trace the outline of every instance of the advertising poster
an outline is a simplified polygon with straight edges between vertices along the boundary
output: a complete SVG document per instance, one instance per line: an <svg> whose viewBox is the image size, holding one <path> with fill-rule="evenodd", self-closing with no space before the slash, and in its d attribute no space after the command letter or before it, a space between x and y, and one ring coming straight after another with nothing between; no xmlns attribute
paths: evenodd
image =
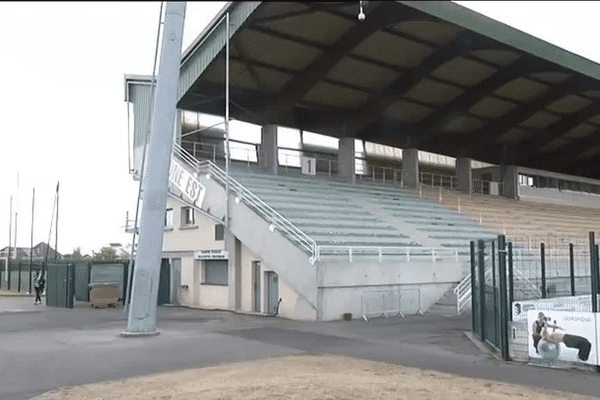
<svg viewBox="0 0 600 400"><path fill-rule="evenodd" d="M528 310L535 310L583 312L592 312L591 301L591 295L581 295L579 296L559 297L548 299L544 299L524 300L514 301L512 305L512 320L516 322L525 322L528 318Z"/></svg>
<svg viewBox="0 0 600 400"><path fill-rule="evenodd" d="M597 327L596 314L588 312L550 311L552 310L529 310L527 313L529 357L540 359L548 362L557 361L576 362L593 365L598 365L596 334Z"/></svg>

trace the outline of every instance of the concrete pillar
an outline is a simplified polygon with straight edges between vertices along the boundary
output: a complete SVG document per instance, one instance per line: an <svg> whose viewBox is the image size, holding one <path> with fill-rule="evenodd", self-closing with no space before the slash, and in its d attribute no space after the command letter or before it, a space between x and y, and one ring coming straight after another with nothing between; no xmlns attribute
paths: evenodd
<svg viewBox="0 0 600 400"><path fill-rule="evenodd" d="M338 166L339 176L344 180L355 184L356 179L355 174L355 138L346 137L341 139L339 143L338 160Z"/></svg>
<svg viewBox="0 0 600 400"><path fill-rule="evenodd" d="M518 182L518 166L509 166L502 167L502 182L503 186L502 190L503 196L512 199L519 199L518 192L519 187Z"/></svg>
<svg viewBox="0 0 600 400"><path fill-rule="evenodd" d="M469 158L464 157L456 159L456 174L458 187L457 187L459 191L465 194L472 194L472 180L471 159Z"/></svg>
<svg viewBox="0 0 600 400"><path fill-rule="evenodd" d="M403 149L403 165L402 172L403 186L407 188L419 188L419 170L418 149Z"/></svg>
<svg viewBox="0 0 600 400"><path fill-rule="evenodd" d="M262 127L261 144L261 153L258 157L263 157L262 165L264 170L270 173L277 175L278 173L278 150L277 135L278 129L277 125L266 125Z"/></svg>

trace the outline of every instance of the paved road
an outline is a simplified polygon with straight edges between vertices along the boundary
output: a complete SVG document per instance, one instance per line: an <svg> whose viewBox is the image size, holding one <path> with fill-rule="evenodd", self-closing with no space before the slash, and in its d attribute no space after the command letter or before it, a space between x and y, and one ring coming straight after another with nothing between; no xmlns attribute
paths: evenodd
<svg viewBox="0 0 600 400"><path fill-rule="evenodd" d="M228 312L204 311L178 307L160 307L158 315L160 336L140 338L123 338L118 335L127 327L122 309L91 309L81 302L75 309L59 309L42 306L26 305L32 298L0 298L0 398L8 400L24 400L56 388L185 368L206 366L256 358L309 353L329 353L454 373L465 376L483 378L600 396L600 377L595 373L559 370L502 362L479 350L463 333L469 329L469 316L451 318L428 316L395 317L388 319L341 321L322 323L290 321L285 319L240 315ZM9 309L25 309L30 312L1 312Z"/></svg>

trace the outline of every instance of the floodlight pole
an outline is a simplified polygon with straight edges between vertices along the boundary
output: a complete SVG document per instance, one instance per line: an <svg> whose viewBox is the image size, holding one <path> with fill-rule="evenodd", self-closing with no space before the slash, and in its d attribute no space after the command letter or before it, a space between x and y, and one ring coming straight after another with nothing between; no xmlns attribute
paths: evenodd
<svg viewBox="0 0 600 400"><path fill-rule="evenodd" d="M225 71L225 123L226 147L225 151L226 163L225 170L226 168L226 202L225 223L225 227L229 228L229 220L230 202L229 197L230 187L229 183L230 177L229 178L230 157L229 134L229 34L230 36L229 27L229 11L226 14L226 52L225 56L226 58L225 62L226 66Z"/></svg>
<svg viewBox="0 0 600 400"><path fill-rule="evenodd" d="M167 197L169 169L171 160L181 56L181 51L186 2L168 2L166 8L161 55L153 114L152 130L147 153L147 166L143 179L143 195L139 239L133 278L127 329L121 336L140 336L155 335L159 333L156 327L157 302L162 251L164 223Z"/></svg>

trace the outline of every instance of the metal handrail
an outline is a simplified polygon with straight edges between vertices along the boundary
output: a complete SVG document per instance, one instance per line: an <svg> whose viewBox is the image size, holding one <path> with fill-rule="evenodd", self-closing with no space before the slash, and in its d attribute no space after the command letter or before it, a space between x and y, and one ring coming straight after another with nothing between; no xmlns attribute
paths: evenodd
<svg viewBox="0 0 600 400"><path fill-rule="evenodd" d="M457 314L460 314L464 308L468 303L471 299L472 295L471 282L471 274L469 274L457 285L453 291L457 298ZM542 297L541 296L541 290L534 284L529 280L521 270L517 268L512 268L515 273L515 278L520 282L526 285L526 288L530 290L532 294L538 298ZM489 268L486 272L489 274Z"/></svg>
<svg viewBox="0 0 600 400"><path fill-rule="evenodd" d="M352 262L354 256L378 256L381 263L384 256L401 256L406 257L406 261L410 263L411 257L431 257L431 261L437 261L446 258L451 257L459 262L459 255L458 250L440 247L386 246L355 246L333 245L318 245L317 250L316 259L320 260L322 256L329 255L334 255L347 254L350 262Z"/></svg>
<svg viewBox="0 0 600 400"><path fill-rule="evenodd" d="M199 161L190 156L183 148L174 142L174 153L188 163L199 173L207 173L223 186L228 179L230 190L235 194L236 198L245 203L267 221L271 224L272 230L277 229L287 236L293 241L299 244L301 248L309 252L313 261L317 252L317 246L315 241L299 229L284 217L230 176L227 176L225 172L211 161L207 160Z"/></svg>

